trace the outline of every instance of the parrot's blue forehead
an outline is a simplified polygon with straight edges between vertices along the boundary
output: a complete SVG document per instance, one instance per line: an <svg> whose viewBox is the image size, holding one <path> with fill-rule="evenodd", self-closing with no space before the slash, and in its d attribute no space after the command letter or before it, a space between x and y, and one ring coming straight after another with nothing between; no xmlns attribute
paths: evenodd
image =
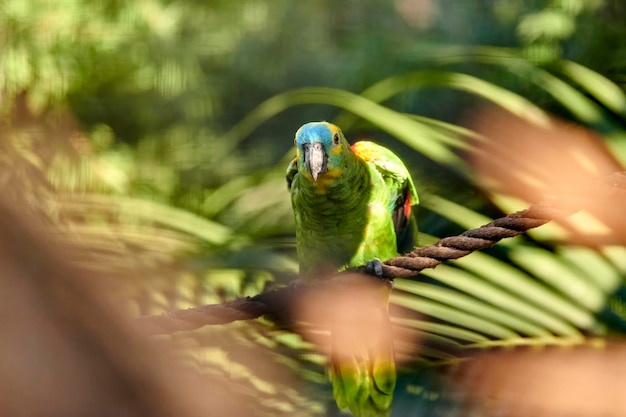
<svg viewBox="0 0 626 417"><path fill-rule="evenodd" d="M330 145L334 134L336 133L334 126L326 122L311 122L303 125L296 133L296 142L299 147L307 143L320 142L326 145Z"/></svg>

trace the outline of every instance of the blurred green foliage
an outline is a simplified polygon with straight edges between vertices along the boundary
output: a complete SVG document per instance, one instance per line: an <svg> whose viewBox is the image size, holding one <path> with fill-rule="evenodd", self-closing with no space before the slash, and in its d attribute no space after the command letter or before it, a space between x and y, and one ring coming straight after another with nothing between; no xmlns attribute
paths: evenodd
<svg viewBox="0 0 626 417"><path fill-rule="evenodd" d="M424 201L419 220L423 243L479 225L515 207L480 190L463 156L481 136L464 127L487 101L535 124L543 124L552 113L602 134L617 161L626 161L626 101L623 90L626 80L626 6L621 0L399 0L327 1L253 0L233 1L6 0L0 3L0 103L2 184L6 195L55 225L62 236L89 246L91 255L76 260L89 268L142 273L122 288L138 315L254 294L292 278L297 268L293 247L293 219L283 173L292 152L292 135L302 123L312 120L336 120L352 140L366 135L393 148L410 166ZM552 244L555 235L548 232L505 242L498 248L425 273L425 283L398 281L395 305L424 314L424 320L396 319L398 323L436 341L437 348L424 348L417 364L449 357L440 346L490 347L495 342L548 344L558 338L584 340L583 334L624 331L621 291L625 267L620 247L601 252ZM320 357L298 337L267 326L232 326L242 344L254 341L283 359L278 361L316 383L324 380ZM323 402L289 390L276 407L287 415L296 408L321 413ZM215 352L206 355L211 330L204 329L185 336L195 340L197 363L215 366ZM256 387L269 399L277 390ZM595 267L575 262L583 256Z"/></svg>

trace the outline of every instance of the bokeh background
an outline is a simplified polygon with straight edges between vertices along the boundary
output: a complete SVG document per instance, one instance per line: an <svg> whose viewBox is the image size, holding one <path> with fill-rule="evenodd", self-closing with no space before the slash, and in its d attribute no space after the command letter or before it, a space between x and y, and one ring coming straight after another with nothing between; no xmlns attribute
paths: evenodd
<svg viewBox="0 0 626 417"><path fill-rule="evenodd" d="M220 302L286 284L295 277L294 226L284 171L293 154L293 134L301 124L315 119L337 122L351 141L368 137L393 149L409 166L420 194L420 246L476 226L535 202L565 194L597 202L576 216L423 274L420 282L397 280L393 299L394 323L401 336L396 344L403 364L393 415L594 415L620 415L626 408L618 379L594 374L596 360L610 370L624 358L618 338L626 329L624 300L625 234L619 195L600 197L586 193L593 178L621 169L626 157L626 4L620 0L397 0L393 1L185 0L5 0L0 3L0 181L3 203L17 211L44 241L73 247L56 255L80 271L77 280L100 281L94 296L112 300L122 316L131 317ZM207 402L218 415L243 415L241 410L219 408L220 400L244 403L255 415L337 415L324 369L324 358L312 344L265 319L160 336L149 342L173 350L172 362L201 376L209 393L218 386L234 395L207 395ZM546 369L562 370L577 362L578 354L587 359L576 377L544 375ZM522 405L513 394L521 387L536 387ZM597 377L602 389L591 391L575 382ZM503 346L513 356L499 360Z"/></svg>

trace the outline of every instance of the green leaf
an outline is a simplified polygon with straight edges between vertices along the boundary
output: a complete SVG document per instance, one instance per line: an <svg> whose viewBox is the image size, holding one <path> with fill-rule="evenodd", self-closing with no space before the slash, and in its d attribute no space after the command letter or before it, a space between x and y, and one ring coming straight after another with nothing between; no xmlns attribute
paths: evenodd
<svg viewBox="0 0 626 417"><path fill-rule="evenodd" d="M325 104L342 108L369 122L392 135L431 159L440 163L457 167L464 167L464 162L450 150L447 144L442 142L440 132L427 125L361 96L342 90L321 87L317 88L312 87L293 90L272 97L257 107L223 137L223 141L233 147L260 125L277 114L295 105L312 104Z"/></svg>
<svg viewBox="0 0 626 417"><path fill-rule="evenodd" d="M538 107L523 97L511 91L489 82L467 74L438 71L419 71L389 78L379 82L361 93L362 97L377 103L383 102L400 93L410 90L430 87L451 88L467 92L489 100L518 116L534 123L545 125L550 122L547 115ZM350 126L355 120L353 116L343 115L337 118L337 123L342 126Z"/></svg>
<svg viewBox="0 0 626 417"><path fill-rule="evenodd" d="M574 269L552 253L540 248L520 246L512 249L509 255L514 262L532 273L572 302L582 307L589 312L597 312L605 305L606 297L597 286L585 279L584 275ZM584 321L576 323L586 329L594 323L593 315L586 313L587 318L581 317Z"/></svg>
<svg viewBox="0 0 626 417"><path fill-rule="evenodd" d="M441 335L448 338L469 342L482 342L490 339L479 333L448 324L437 323L424 320L408 319L392 317L392 322L400 325L430 333Z"/></svg>
<svg viewBox="0 0 626 417"><path fill-rule="evenodd" d="M61 203L67 207L74 207L87 212L98 210L109 212L113 211L136 220L153 222L172 229L181 231L198 238L212 245L221 246L237 238L230 229L220 224L201 217L193 213L153 201L127 197L91 194L72 194L63 196Z"/></svg>
<svg viewBox="0 0 626 417"><path fill-rule="evenodd" d="M489 223L492 219L468 208L437 195L430 194L420 199L420 206L425 208L444 217L462 227L466 229L476 228ZM506 244L506 241L502 243Z"/></svg>
<svg viewBox="0 0 626 417"><path fill-rule="evenodd" d="M561 72L575 82L601 103L612 111L626 118L626 96L621 88L610 80L602 75L590 69L575 62L565 60L560 63L560 68Z"/></svg>
<svg viewBox="0 0 626 417"><path fill-rule="evenodd" d="M506 308L519 315L540 324L556 334L565 336L580 334L574 324L587 324L588 316L580 311L580 308L558 295L548 291L531 276L510 264L483 253L475 253L455 261L455 266L464 268L475 273L480 280L486 280L507 290L511 295L494 301L503 304L503 308Z"/></svg>
<svg viewBox="0 0 626 417"><path fill-rule="evenodd" d="M513 331L490 320L468 314L453 307L450 307L440 303L423 299L413 295L402 294L394 292L391 297L391 302L397 305L408 308L422 314L437 318L467 329L493 337L506 339L519 337L519 335Z"/></svg>
<svg viewBox="0 0 626 417"><path fill-rule="evenodd" d="M477 277L465 271L443 265L432 271L423 272L423 274L461 291L456 291L449 288L407 280L395 280L395 288L433 300L501 324L518 333L534 336L543 336L551 333L546 328L526 320L523 316L517 316L501 306L507 302L515 301L515 298L494 287L482 281Z"/></svg>

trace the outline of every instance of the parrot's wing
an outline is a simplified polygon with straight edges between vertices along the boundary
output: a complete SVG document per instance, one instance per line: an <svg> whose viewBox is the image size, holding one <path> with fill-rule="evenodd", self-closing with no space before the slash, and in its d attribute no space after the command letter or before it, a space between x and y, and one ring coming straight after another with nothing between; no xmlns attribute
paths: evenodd
<svg viewBox="0 0 626 417"><path fill-rule="evenodd" d="M286 179L289 191L290 189L291 191L291 186L294 178L295 176L298 172L297 162L297 158L294 158L289 164L286 171Z"/></svg>
<svg viewBox="0 0 626 417"><path fill-rule="evenodd" d="M366 162L372 165L382 177L390 193L389 209L392 213L399 252L404 253L413 249L417 234L417 227L414 216L412 216L412 206L417 205L419 200L413 181L408 170L400 158L390 150L382 146L369 141L360 141L351 146L354 153Z"/></svg>
<svg viewBox="0 0 626 417"><path fill-rule="evenodd" d="M419 201L417 193L413 181L407 168L400 158L390 150L373 142L367 141L360 141L352 145L352 149L356 155L365 161L373 165L389 186L395 187L397 191L408 191L408 195L410 200L410 205L416 205Z"/></svg>

